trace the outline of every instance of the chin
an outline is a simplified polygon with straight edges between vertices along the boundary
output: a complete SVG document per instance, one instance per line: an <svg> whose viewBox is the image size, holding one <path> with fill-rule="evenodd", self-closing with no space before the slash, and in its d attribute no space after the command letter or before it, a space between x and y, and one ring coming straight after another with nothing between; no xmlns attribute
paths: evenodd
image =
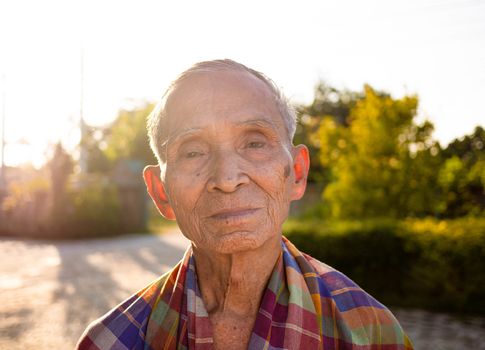
<svg viewBox="0 0 485 350"><path fill-rule="evenodd" d="M276 238L276 235L265 235L258 232L237 231L235 232L229 233L219 237L216 241L211 244L212 247L208 248L222 254L227 254L240 253L248 251L255 250L262 247L266 242L272 238Z"/></svg>

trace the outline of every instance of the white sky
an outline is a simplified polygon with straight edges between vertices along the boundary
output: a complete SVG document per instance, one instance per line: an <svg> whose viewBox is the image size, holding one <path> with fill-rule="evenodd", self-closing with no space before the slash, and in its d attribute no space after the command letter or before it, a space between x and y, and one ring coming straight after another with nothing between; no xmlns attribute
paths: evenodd
<svg viewBox="0 0 485 350"><path fill-rule="evenodd" d="M118 110L130 99L156 100L160 97L170 80L187 67L201 59L231 58L263 72L272 78L294 102L311 102L313 95L313 87L320 78L337 87L360 90L365 82L398 98L407 93L418 93L421 103L421 113L435 124L435 136L445 146L451 139L470 133L477 124L485 125L485 0L431 0L248 1L162 1L104 1L0 0L0 76L0 90L6 90L6 163L12 165L31 161L38 165L44 161L47 144L61 140L71 148L79 140L79 133L76 128L80 103L80 51L84 46L85 68L85 118L88 123L99 125L113 120ZM30 144L19 144L22 139Z"/></svg>

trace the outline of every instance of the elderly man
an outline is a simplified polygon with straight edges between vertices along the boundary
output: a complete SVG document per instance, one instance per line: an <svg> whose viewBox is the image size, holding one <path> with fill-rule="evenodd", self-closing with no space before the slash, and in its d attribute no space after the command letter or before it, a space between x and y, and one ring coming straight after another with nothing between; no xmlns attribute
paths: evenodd
<svg viewBox="0 0 485 350"><path fill-rule="evenodd" d="M413 347L394 317L388 310L341 273L301 252L282 236L281 227L288 215L290 202L303 197L309 166L309 156L306 146L292 144L295 127L294 113L276 86L262 74L228 59L198 63L180 75L172 84L149 118L148 126L151 145L160 165L147 167L144 176L148 191L164 218L177 221L182 233L192 242L182 261L169 272L90 325L78 343L78 349L408 349Z"/></svg>

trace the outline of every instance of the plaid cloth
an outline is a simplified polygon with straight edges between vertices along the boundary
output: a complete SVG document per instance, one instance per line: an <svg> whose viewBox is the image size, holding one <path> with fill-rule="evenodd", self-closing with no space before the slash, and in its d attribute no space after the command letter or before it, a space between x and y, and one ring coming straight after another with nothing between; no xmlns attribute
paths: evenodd
<svg viewBox="0 0 485 350"><path fill-rule="evenodd" d="M281 254L270 278L262 299L249 344L249 349L355 349L406 350L413 349L410 341L391 312L365 292L343 274L299 251L287 239L283 237ZM77 346L79 350L118 349L189 349L204 350L213 348L211 324L198 287L193 256L190 247L181 262L165 275L128 299L104 316L92 323L81 338Z"/></svg>

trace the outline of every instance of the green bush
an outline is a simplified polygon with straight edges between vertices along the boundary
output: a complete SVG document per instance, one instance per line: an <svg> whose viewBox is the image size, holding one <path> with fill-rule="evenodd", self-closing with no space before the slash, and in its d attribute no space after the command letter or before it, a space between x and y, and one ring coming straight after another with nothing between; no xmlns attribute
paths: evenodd
<svg viewBox="0 0 485 350"><path fill-rule="evenodd" d="M62 222L62 238L80 238L118 235L122 233L121 216L121 205L116 187L111 185L93 182L78 189L72 189L69 193L69 201L71 205L65 218Z"/></svg>
<svg viewBox="0 0 485 350"><path fill-rule="evenodd" d="M328 264L346 274L371 294L384 303L399 306L409 306L457 312L485 314L485 219L473 218L441 221L433 219L410 219L401 221L379 220L356 222L328 222L304 219L292 219L284 225L284 234L301 250Z"/></svg>

